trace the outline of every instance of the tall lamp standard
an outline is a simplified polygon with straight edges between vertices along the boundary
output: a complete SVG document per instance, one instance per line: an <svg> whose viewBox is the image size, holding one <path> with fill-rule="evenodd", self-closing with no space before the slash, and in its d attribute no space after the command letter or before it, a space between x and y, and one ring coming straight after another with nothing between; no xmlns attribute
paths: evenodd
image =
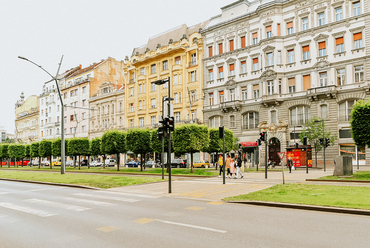
<svg viewBox="0 0 370 248"><path fill-rule="evenodd" d="M325 151L326 145L325 136L324 121L325 120L316 120L313 122L317 123L322 122L323 136L323 148L324 164L324 172L326 172L326 164Z"/></svg>
<svg viewBox="0 0 370 248"><path fill-rule="evenodd" d="M169 127L168 130L164 130L164 132L168 131L168 145L167 158L167 162L169 174L169 193L172 193L171 182L171 142L172 144L171 135L171 131ZM167 107L168 110L167 115L167 120L170 120L171 116L173 118L171 115L171 100L174 100L169 96L171 96L170 85L170 77L167 78L169 79L158 80L153 83L156 85L162 85L166 83L168 83L168 88ZM163 117L162 115L163 120L165 119L164 116L164 109L163 112Z"/></svg>
<svg viewBox="0 0 370 248"><path fill-rule="evenodd" d="M45 72L55 81L58 92L61 105L61 117L62 115L61 122L61 174L65 174L65 150L64 131L64 106L61 93L59 87L58 80L57 78L59 73L63 58L63 55L61 58L59 65L58 70L55 77L52 75L41 66L30 60L24 57L18 56L19 59L25 60L35 65L41 69Z"/></svg>

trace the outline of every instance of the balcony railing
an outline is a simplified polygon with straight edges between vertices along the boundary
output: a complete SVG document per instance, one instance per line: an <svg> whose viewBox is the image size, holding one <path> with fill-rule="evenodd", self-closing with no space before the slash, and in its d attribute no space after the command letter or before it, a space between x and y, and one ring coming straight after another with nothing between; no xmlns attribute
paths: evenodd
<svg viewBox="0 0 370 248"><path fill-rule="evenodd" d="M197 61L191 61L190 63L189 61L188 67L196 66L197 65Z"/></svg>

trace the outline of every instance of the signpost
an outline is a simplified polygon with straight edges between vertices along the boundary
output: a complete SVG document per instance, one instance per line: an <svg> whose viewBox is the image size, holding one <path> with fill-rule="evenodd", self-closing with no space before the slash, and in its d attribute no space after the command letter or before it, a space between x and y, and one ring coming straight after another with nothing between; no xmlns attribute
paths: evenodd
<svg viewBox="0 0 370 248"><path fill-rule="evenodd" d="M285 155L285 152L278 152L278 154L280 158L282 165L282 172L283 180L283 184L285 184L284 170L283 159Z"/></svg>

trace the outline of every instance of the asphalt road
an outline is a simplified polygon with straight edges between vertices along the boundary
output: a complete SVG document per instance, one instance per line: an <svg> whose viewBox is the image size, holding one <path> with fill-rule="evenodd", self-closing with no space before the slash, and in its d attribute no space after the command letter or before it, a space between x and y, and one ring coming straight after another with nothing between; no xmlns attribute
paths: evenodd
<svg viewBox="0 0 370 248"><path fill-rule="evenodd" d="M297 210L293 210L223 203L189 199L168 197L163 195L116 192L105 190L93 190L13 182L0 181L0 248L37 247L121 247L277 247L370 247L370 217Z"/></svg>

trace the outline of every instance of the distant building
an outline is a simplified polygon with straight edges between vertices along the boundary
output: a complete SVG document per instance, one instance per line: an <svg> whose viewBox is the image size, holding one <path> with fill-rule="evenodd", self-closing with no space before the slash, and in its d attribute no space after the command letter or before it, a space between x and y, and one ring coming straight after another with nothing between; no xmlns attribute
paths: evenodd
<svg viewBox="0 0 370 248"><path fill-rule="evenodd" d="M14 139L15 135L14 137L14 134L7 133L7 130L6 132L5 128L0 126L0 143L2 143L6 142L7 138L10 139Z"/></svg>

